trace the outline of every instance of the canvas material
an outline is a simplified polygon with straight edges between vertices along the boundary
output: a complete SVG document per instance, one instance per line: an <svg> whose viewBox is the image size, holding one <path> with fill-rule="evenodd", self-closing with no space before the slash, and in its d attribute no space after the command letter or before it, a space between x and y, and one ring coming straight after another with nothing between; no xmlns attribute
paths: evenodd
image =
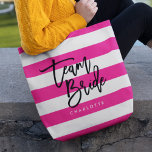
<svg viewBox="0 0 152 152"><path fill-rule="evenodd" d="M129 77L124 63L109 19L107 20L88 27L71 32L68 36L59 46L52 50L33 56L26 54L22 48L18 48L19 53L25 76L42 122L45 126L53 139L57 140L64 141L84 135L127 120L133 112L133 92Z"/></svg>

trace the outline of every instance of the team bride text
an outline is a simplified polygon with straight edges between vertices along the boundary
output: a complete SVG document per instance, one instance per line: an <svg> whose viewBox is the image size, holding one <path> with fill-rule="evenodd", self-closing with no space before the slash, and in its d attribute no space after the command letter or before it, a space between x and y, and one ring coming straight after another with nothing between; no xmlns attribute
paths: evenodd
<svg viewBox="0 0 152 152"><path fill-rule="evenodd" d="M99 67L96 65L94 65L93 68L94 79L91 83L90 81L87 88L84 84L84 81L86 80L80 80L79 86L76 86L75 83L74 79L65 80L66 87L67 91L67 95L69 99L68 103L69 107L73 108L77 106L80 102L82 97L82 89L84 89L85 94L88 95L89 95L91 89L92 90L96 87L101 94L102 90L102 86L105 84L106 80L106 78L104 81L104 77L100 77L99 79ZM43 72L49 69L49 68L53 68L53 74L55 85L59 88L61 87L64 80L64 76L70 72L75 76L77 76L79 68L85 68L87 74L89 74L91 69L91 63L89 59L88 61L84 55L83 59L83 62L77 63L73 65L68 66L64 66L60 81L59 81L60 83L57 82L56 75L56 65L61 64L59 63L65 62L69 60L73 60L74 62L74 58L69 58L55 62L54 58L53 60L52 58L52 65L42 70L41 68L40 72ZM78 100L76 104L72 106L71 103L72 103L72 99L77 95L79 95ZM73 91L76 90L75 92Z"/></svg>

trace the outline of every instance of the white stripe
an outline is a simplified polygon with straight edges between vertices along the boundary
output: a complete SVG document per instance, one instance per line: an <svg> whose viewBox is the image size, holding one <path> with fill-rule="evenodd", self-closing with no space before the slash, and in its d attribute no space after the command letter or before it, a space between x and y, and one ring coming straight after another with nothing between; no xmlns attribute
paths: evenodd
<svg viewBox="0 0 152 152"><path fill-rule="evenodd" d="M85 47L102 42L111 37L115 37L111 26L108 26L101 29L85 34L79 36L73 37L66 39L59 45L56 48L46 52L34 56L26 54L25 52L21 53L20 56L22 59L22 63L23 67L46 59L49 57L53 57L70 52L71 52L78 49Z"/></svg>
<svg viewBox="0 0 152 152"><path fill-rule="evenodd" d="M82 130L96 125L101 124L106 122L117 118L128 114L133 112L133 98L122 103L109 108L107 108L103 110L90 114L66 122L52 126L47 128L49 132L53 138L53 139L56 138ZM62 117L64 117L63 115Z"/></svg>
<svg viewBox="0 0 152 152"><path fill-rule="evenodd" d="M122 55L121 57L120 51L118 48L117 50L113 50L108 53L104 55L100 56L90 59L91 64L91 68L90 72L93 72L93 67L94 65L98 65L99 69L102 69L119 63L123 62ZM34 90L49 86L55 84L53 75L53 71L46 73L41 75L29 78L27 78L28 84L29 82L29 87L31 91ZM81 76L87 73L85 69L84 71L84 68L80 68L78 71L77 76L74 76L70 71L69 73L65 75L64 80L69 80L67 79L75 78L79 76ZM63 68L62 68L55 70L57 82L60 82L63 71ZM74 67L76 67L76 64L73 64ZM87 62L88 64L88 59ZM80 63L82 63L81 61ZM40 82L42 83L39 83Z"/></svg>
<svg viewBox="0 0 152 152"><path fill-rule="evenodd" d="M82 91L82 95L81 102L79 103L83 103L88 101L102 96L107 95L111 93L126 87L131 86L130 80L128 78L128 74L126 74L124 75L119 77L106 81L104 85L102 86L102 90L101 94L95 87L93 90L90 90L90 94L88 95L85 94L83 88ZM63 95L40 103L37 103L36 106L38 110L38 112L40 116L54 112L60 110L64 109L69 107L68 104L69 97L68 99L67 95ZM72 106L76 104L78 101L79 94L73 98L71 105L72 103ZM71 96L74 93L70 93ZM75 103L73 102L74 100L75 102Z"/></svg>

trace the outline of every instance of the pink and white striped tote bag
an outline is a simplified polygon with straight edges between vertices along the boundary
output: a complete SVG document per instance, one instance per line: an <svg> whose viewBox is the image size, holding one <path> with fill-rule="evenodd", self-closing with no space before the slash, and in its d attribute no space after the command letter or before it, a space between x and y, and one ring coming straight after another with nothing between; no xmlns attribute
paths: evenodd
<svg viewBox="0 0 152 152"><path fill-rule="evenodd" d="M71 32L61 44L54 49L34 56L26 54L21 47L18 49L24 72L32 95L36 105L37 110L43 123L54 140L64 141L84 135L127 120L133 112L133 92L129 77L126 70L111 24L110 19L102 22Z"/></svg>

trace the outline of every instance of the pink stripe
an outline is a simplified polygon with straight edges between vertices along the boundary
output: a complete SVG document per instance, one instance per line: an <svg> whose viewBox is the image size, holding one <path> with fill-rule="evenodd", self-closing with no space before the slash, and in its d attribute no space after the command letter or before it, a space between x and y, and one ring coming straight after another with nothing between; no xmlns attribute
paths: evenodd
<svg viewBox="0 0 152 152"><path fill-rule="evenodd" d="M62 60L70 58L74 58L74 60L69 60L62 62L61 63L56 65L56 70L65 66L67 66L78 63L82 61L84 56L86 56L87 60L94 58L98 56L104 55L104 54L108 53L113 50L114 52L117 48L118 50L118 46L115 38L113 37L94 45L83 48L64 54L55 57L51 57L39 62L26 66L23 67L26 78L28 78L40 75L53 71L53 69L52 67L47 70L43 72L40 72L39 69L43 70L51 65L52 65L52 60L54 59L56 63Z"/></svg>
<svg viewBox="0 0 152 152"><path fill-rule="evenodd" d="M70 108L70 107L54 112L41 116L41 119L46 127L54 126L55 125L81 117L98 111L108 108L126 101L133 98L132 89L130 85L129 87L127 87L120 89L119 90L104 96L96 98L92 100L82 103L80 103L77 107L73 108ZM82 109L87 106L88 108L90 105L94 105L95 106L95 107L90 110L86 110L82 112L75 114L72 112L71 111L77 110ZM105 104L101 105L101 101L105 102L103 103ZM96 106L94 104L96 103ZM100 102L100 106L99 104ZM71 112L71 115L70 113Z"/></svg>
<svg viewBox="0 0 152 152"><path fill-rule="evenodd" d="M53 139L61 141L67 141L67 140L82 136L83 135L89 134L90 133L95 132L104 128L115 125L119 123L121 123L125 121L130 117L132 113L130 113L128 114L123 116L109 121L98 125L96 125L92 127L76 132L60 137L56 138Z"/></svg>
<svg viewBox="0 0 152 152"><path fill-rule="evenodd" d="M25 51L21 48L23 47L19 47L18 50L19 54L23 53Z"/></svg>
<svg viewBox="0 0 152 152"><path fill-rule="evenodd" d="M105 20L107 21L100 22L91 26L80 29L72 32L68 35L66 39L72 37L80 36L81 35L95 31L100 29L111 25L111 24L110 20Z"/></svg>
<svg viewBox="0 0 152 152"><path fill-rule="evenodd" d="M66 83L67 82L63 81L62 86L59 88L55 86L57 85L52 85L42 88L36 90L32 90L31 92L33 97L35 101L35 103L39 103L44 101L47 100L63 95L67 94L67 90ZM112 79L126 74L127 72L125 68L124 62L122 62L99 70L99 80L100 82L100 77L103 77L103 83L105 80L106 77L106 81ZM82 89L80 86L80 81L84 80L84 86L89 87L89 82L95 80L94 76L94 72L89 73L91 74L87 74L77 77L76 77L72 80L74 80L74 86L76 86ZM73 92L77 91L76 87L75 89L70 89L69 92ZM97 74L95 74L96 76L97 78ZM60 84L59 82L58 85ZM71 87L71 82L70 85ZM92 82L91 85L92 87ZM98 83L100 83L99 81Z"/></svg>

